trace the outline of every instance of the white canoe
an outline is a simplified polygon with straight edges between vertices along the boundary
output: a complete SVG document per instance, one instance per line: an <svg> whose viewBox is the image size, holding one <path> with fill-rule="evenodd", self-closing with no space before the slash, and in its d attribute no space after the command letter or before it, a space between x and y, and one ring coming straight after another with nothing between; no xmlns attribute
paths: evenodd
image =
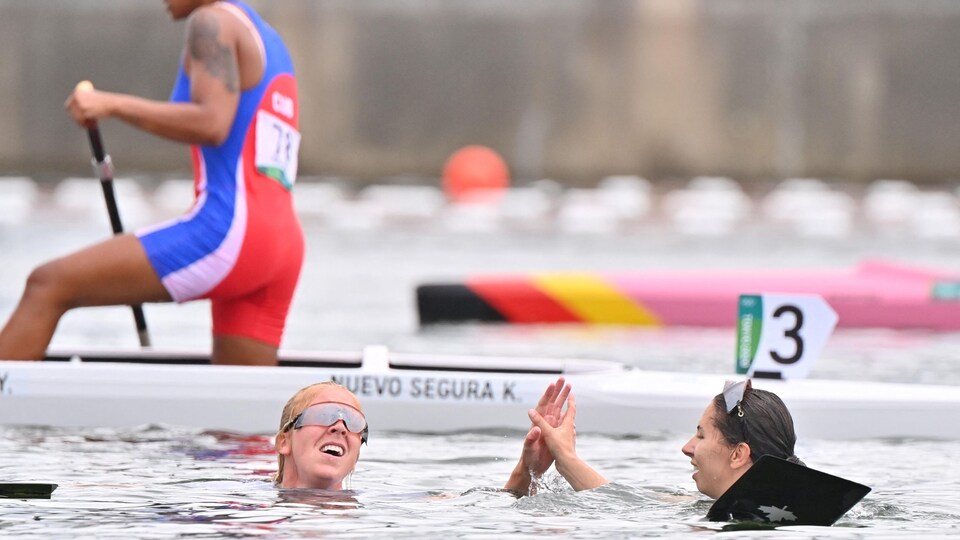
<svg viewBox="0 0 960 540"><path fill-rule="evenodd" d="M0 362L0 425L38 425L72 427L128 427L149 424L177 425L245 433L271 433L276 430L282 406L295 391L308 384L333 379L349 387L360 397L372 430L430 433L494 429L528 429L527 409L534 407L545 386L562 374L572 384L578 405L577 431L618 436L653 436L692 433L707 403L732 376L647 371L608 361L573 359L446 356L393 353L375 345L357 353L286 354L280 367L211 366L197 353L166 353L145 351L66 353L41 362ZM960 387L809 379L788 381L756 379L753 386L778 393L793 413L799 438L847 439L901 437L960 439Z"/></svg>

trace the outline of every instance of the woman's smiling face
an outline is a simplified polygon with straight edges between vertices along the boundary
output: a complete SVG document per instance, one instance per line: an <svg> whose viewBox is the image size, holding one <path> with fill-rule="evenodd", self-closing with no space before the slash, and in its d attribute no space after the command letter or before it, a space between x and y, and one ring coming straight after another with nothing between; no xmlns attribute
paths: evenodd
<svg viewBox="0 0 960 540"><path fill-rule="evenodd" d="M682 447L682 452L689 457L694 468L693 478L699 491L714 499L723 494L745 471L733 465L733 455L736 449L727 443L720 432L715 426L714 415L718 413L712 402L707 407L700 420L695 435Z"/></svg>
<svg viewBox="0 0 960 540"><path fill-rule="evenodd" d="M332 489L342 489L343 479L353 471L359 458L359 452L361 444L361 434L350 432L341 420L329 426L305 425L301 428L288 430L278 445L278 452L286 456L286 468L292 473L291 482L284 480L283 487ZM308 401L310 405L327 402L341 403L359 409L361 405L350 392L344 388L332 386L326 386L315 389Z"/></svg>

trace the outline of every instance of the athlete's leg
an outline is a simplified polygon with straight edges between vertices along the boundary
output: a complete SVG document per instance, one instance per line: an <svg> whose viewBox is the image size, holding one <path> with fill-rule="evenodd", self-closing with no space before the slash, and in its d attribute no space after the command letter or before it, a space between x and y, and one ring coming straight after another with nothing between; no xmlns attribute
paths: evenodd
<svg viewBox="0 0 960 540"><path fill-rule="evenodd" d="M65 312L76 307L119 305L170 301L170 297L152 267L138 239L132 235L120 235L37 267L28 278L24 292L17 307L0 333L0 359L39 359L43 357L60 319Z"/></svg>
<svg viewBox="0 0 960 540"><path fill-rule="evenodd" d="M213 346L212 363L217 364L248 365L277 365L278 347L254 339L240 336L224 335L214 335L213 340Z"/></svg>
<svg viewBox="0 0 960 540"><path fill-rule="evenodd" d="M212 359L213 363L260 365L276 365L278 348L281 342L286 320L299 274L299 264L295 264L293 268L270 283L244 296L239 297L211 299L211 311L213 323L214 346Z"/></svg>
<svg viewBox="0 0 960 540"><path fill-rule="evenodd" d="M283 197L271 205L263 206L264 199L271 199L261 191L259 211L248 211L248 230L243 247L230 274L206 295L211 301L212 328L214 347L212 361L216 363L275 365L287 317L298 281L304 257L304 240L300 225L292 211L287 193L277 183L269 182L265 187L281 191Z"/></svg>

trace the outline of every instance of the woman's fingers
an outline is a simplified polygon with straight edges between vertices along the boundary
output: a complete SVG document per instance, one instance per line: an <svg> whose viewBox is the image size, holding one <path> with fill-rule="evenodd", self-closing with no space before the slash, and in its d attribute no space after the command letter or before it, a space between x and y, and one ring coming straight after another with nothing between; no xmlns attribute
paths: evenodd
<svg viewBox="0 0 960 540"><path fill-rule="evenodd" d="M534 444L539 440L541 433L540 427L533 426L528 432L525 438L524 443L524 449L528 448Z"/></svg>
<svg viewBox="0 0 960 540"><path fill-rule="evenodd" d="M542 410L551 403L555 385L557 383L550 383L542 395L537 405L537 410Z"/></svg>
<svg viewBox="0 0 960 540"><path fill-rule="evenodd" d="M541 433L549 430L553 428L545 418L536 409L532 409L528 411L528 415L534 427L539 429Z"/></svg>
<svg viewBox="0 0 960 540"><path fill-rule="evenodd" d="M565 380L561 375L554 384L551 390L552 390L550 398L551 403L556 403L557 398L562 392L562 390L566 387Z"/></svg>
<svg viewBox="0 0 960 540"><path fill-rule="evenodd" d="M567 426L575 427L576 404L574 395L570 394L567 400L567 408L562 417L560 425Z"/></svg>
<svg viewBox="0 0 960 540"><path fill-rule="evenodd" d="M567 400L572 388L569 384L563 384L561 390L555 400L555 405L558 411L562 408L564 404ZM559 381L563 381L562 377Z"/></svg>
<svg viewBox="0 0 960 540"><path fill-rule="evenodd" d="M533 425L540 430L539 436L541 444L545 445L554 459L560 460L570 456L575 456L575 440L576 434L573 422L575 417L570 408L572 395L568 399L568 409L561 422L556 425L552 425L551 421L532 408L528 413Z"/></svg>
<svg viewBox="0 0 960 540"><path fill-rule="evenodd" d="M559 377L555 382L548 385L540 399L536 407L536 411L543 416L547 423L554 427L559 425L563 408L571 389L563 377Z"/></svg>
<svg viewBox="0 0 960 540"><path fill-rule="evenodd" d="M562 394L562 390L565 386L565 381L563 377L559 377L557 381L548 385L540 399L537 406L537 410L544 410L544 408L554 405L558 395Z"/></svg>

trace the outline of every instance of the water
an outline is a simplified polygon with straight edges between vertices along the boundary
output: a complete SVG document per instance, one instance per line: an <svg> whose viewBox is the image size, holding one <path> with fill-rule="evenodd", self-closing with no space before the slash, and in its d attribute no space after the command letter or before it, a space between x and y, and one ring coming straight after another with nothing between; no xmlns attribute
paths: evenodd
<svg viewBox="0 0 960 540"><path fill-rule="evenodd" d="M578 441L579 451L615 482L592 492L574 493L551 471L545 479L546 489L537 496L518 500L496 489L507 479L520 446L521 433L480 433L426 436L413 434L375 433L350 481L351 493L339 494L274 489L266 479L275 466L268 437L241 438L170 427L147 427L135 430L0 429L0 474L8 480L27 479L60 483L51 500L1 501L0 532L11 537L95 537L99 538L242 537L409 537L488 536L497 534L558 535L565 537L711 536L717 525L699 521L711 503L696 493L687 461L679 452L682 439L628 439L582 436ZM829 472L842 472L848 478L869 483L875 490L831 529L794 527L754 535L776 537L894 538L910 534L960 535L956 502L960 479L947 473L960 457L957 443L925 441L803 441L797 451L808 461Z"/></svg>
<svg viewBox="0 0 960 540"><path fill-rule="evenodd" d="M613 438L585 435L578 438L579 453L613 481L611 486L575 494L552 471L540 496L518 499L496 490L506 480L520 449L522 432L495 432L436 435L374 432L345 495L275 490L267 479L276 467L269 437L242 437L170 426L146 426L131 430L102 429L0 428L0 479L5 482L51 482L61 485L51 500L0 500L0 534L12 537L170 538L175 537L474 537L499 535L585 537L713 537L717 526L699 521L711 503L696 492L680 438ZM601 223L563 232L547 226L503 226L455 224L450 214L398 218L353 202L342 214L307 215L308 259L285 339L285 348L351 350L376 342L403 352L576 356L611 359L653 369L730 373L734 346L731 330L478 326L417 327L413 288L420 283L455 280L467 273L561 269L600 270L708 267L843 267L871 256L945 268L960 268L960 238L886 232L857 222L839 235L808 234L774 225L755 213L724 234L691 233L664 215L646 216L631 227L605 231ZM960 536L960 476L953 471L960 458L960 441L883 440L835 441L803 439L796 452L810 465L875 488L833 528L795 528L741 534L782 538L900 538L907 535ZM960 334L917 331L845 330L832 336L811 377L960 385ZM103 215L66 210L44 194L22 221L0 225L0 313L9 313L31 266L102 237L109 228ZM107 308L73 312L63 320L52 346L136 347L137 341L129 309ZM209 347L208 307L198 304L145 306L153 342L160 348ZM129 226L153 221L155 215L124 214Z"/></svg>

